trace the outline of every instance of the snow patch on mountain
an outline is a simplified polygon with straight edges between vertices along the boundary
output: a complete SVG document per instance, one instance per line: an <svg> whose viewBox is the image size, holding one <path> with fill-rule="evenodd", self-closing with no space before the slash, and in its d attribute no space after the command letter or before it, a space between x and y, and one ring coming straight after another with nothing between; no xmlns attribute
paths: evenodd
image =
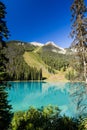
<svg viewBox="0 0 87 130"><path fill-rule="evenodd" d="M44 46L44 44L37 42L31 42L29 43L35 46Z"/></svg>

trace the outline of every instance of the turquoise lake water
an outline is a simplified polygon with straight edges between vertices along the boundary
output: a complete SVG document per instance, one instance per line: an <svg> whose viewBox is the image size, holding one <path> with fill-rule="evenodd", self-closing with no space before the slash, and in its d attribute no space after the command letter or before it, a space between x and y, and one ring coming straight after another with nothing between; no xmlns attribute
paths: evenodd
<svg viewBox="0 0 87 130"><path fill-rule="evenodd" d="M80 83L73 83L75 84L69 83L54 83L36 82L10 82L11 86L12 85L10 89L8 91L8 99L13 108L13 111L28 110L30 106L34 106L36 108L41 108L42 106L53 105L58 106L61 110L61 114L64 114L70 116L74 116L78 115L79 112L80 114L83 108L80 106L86 104L87 102L86 97L87 99L87 93L85 93L86 91L84 85ZM86 109L85 112L87 112Z"/></svg>

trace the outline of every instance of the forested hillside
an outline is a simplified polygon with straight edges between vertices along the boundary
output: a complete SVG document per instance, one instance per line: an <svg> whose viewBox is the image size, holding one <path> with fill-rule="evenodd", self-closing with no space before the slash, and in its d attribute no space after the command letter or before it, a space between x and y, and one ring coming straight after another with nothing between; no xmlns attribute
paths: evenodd
<svg viewBox="0 0 87 130"><path fill-rule="evenodd" d="M42 71L41 69L39 70L33 66L29 66L24 60L23 55L25 51L33 51L35 47L30 44L23 43L18 41L12 41L7 43L7 48L4 49L4 51L6 55L9 59L9 63L6 65L8 74L8 80L41 80L42 78Z"/></svg>
<svg viewBox="0 0 87 130"><path fill-rule="evenodd" d="M9 62L6 66L8 74L8 80L40 80L48 78L52 74L56 74L58 70L59 71L66 71L70 64L71 55L63 54L57 52L53 52L52 49L56 47L50 46L52 47L48 46L42 47L35 46L31 44L25 43L27 42L15 41L9 41L11 42L7 42L7 48L4 49L4 53L6 54L7 58L9 58ZM58 50L60 50L59 48Z"/></svg>

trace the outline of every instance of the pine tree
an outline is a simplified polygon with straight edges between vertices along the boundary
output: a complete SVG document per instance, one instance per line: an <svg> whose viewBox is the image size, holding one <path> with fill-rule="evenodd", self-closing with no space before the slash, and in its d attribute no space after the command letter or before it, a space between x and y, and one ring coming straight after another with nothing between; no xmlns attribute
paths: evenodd
<svg viewBox="0 0 87 130"><path fill-rule="evenodd" d="M40 68L40 80L42 80L42 68Z"/></svg>
<svg viewBox="0 0 87 130"><path fill-rule="evenodd" d="M6 9L4 4L1 2L0 3L0 130L6 130L8 129L12 114L10 110L11 110L11 105L9 105L7 98L8 97L8 93L6 92L7 84L6 80L7 80L6 66L5 65L8 60L5 56L4 52L3 54L3 49L6 45L3 39L6 38L8 38L8 32L9 32L7 28L6 23L4 20L6 12L5 13L5 9Z"/></svg>
<svg viewBox="0 0 87 130"><path fill-rule="evenodd" d="M8 29L6 25L6 21L4 20L5 18L6 13L5 9L6 9L5 5L1 2L0 3L0 47L6 46L5 45L5 41L4 43L3 38L8 38L9 37L9 33Z"/></svg>
<svg viewBox="0 0 87 130"><path fill-rule="evenodd" d="M77 51L80 61L81 65L82 63L83 68L83 72L86 83L87 81L87 15L85 15L87 12L87 8L85 4L84 0L74 0L74 1L71 7L72 15L72 19L73 23L72 27L72 31L71 35L72 35L74 39L73 44Z"/></svg>

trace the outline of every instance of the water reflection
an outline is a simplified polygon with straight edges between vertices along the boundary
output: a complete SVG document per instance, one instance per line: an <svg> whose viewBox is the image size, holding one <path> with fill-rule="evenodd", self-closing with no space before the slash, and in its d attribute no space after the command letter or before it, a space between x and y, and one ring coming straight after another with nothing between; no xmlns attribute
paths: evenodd
<svg viewBox="0 0 87 130"><path fill-rule="evenodd" d="M72 105L74 106L75 115L78 116L87 116L87 88L86 84L82 82L83 83L69 83L65 84L68 90L67 90L69 93Z"/></svg>
<svg viewBox="0 0 87 130"><path fill-rule="evenodd" d="M49 104L58 106L62 111L61 114L65 114L69 116L73 116L78 115L78 109L76 108L80 108L79 104L80 104L79 100L82 100L81 98L83 98L83 103L84 103L87 104L87 99L86 101L87 96L85 94L84 86L80 83L74 83L76 84L68 83L53 83L35 82L11 82L12 86L10 90L9 91L9 95L8 99L10 100L13 107L13 111L24 110L26 110L30 107L28 106L33 106L37 108L42 108L40 107L45 106L49 105ZM80 113L80 110L79 111Z"/></svg>

